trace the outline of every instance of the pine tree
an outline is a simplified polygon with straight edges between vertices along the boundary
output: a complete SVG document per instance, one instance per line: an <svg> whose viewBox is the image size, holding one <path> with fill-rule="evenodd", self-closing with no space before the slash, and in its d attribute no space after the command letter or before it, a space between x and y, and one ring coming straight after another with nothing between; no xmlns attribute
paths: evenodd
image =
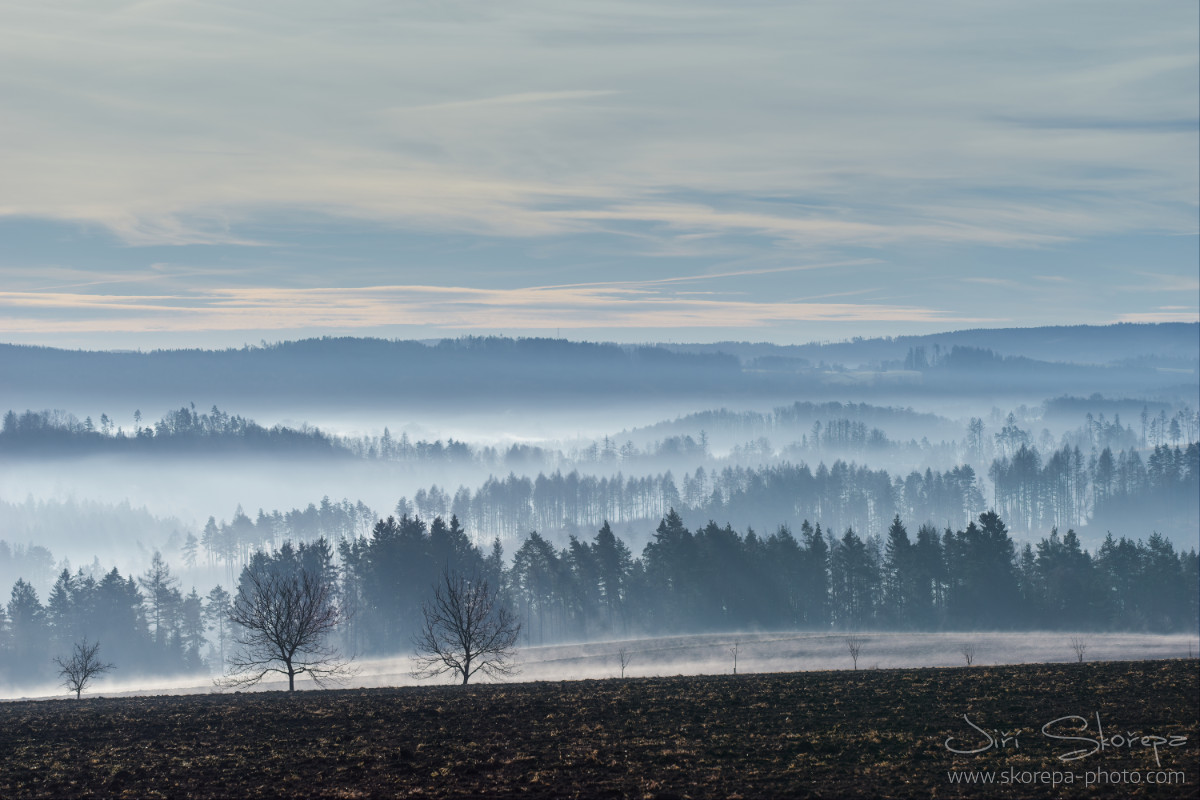
<svg viewBox="0 0 1200 800"><path fill-rule="evenodd" d="M884 552L883 607L888 621L893 625L902 625L907 627L912 625L910 604L913 602L912 547L907 531L897 514L888 529Z"/></svg>
<svg viewBox="0 0 1200 800"><path fill-rule="evenodd" d="M75 581L68 568L64 568L55 583L47 600L46 615L54 645L61 650L71 645L76 639L81 626L75 600Z"/></svg>
<svg viewBox="0 0 1200 800"><path fill-rule="evenodd" d="M146 599L155 642L161 648L165 648L176 603L178 579L171 575L171 570L157 549L153 555L151 565L147 571L138 581L146 593Z"/></svg>
<svg viewBox="0 0 1200 800"><path fill-rule="evenodd" d="M199 669L203 667L201 652L206 640L205 635L204 609L201 598L194 587L189 594L183 598L180 608L180 616L179 633L186 666L190 669Z"/></svg>
<svg viewBox="0 0 1200 800"><path fill-rule="evenodd" d="M229 619L232 608L232 599L230 593L218 584L208 593L203 611L203 619L214 632L216 637L217 650L220 660L220 668L223 672L227 657L227 644L230 639L231 632Z"/></svg>
<svg viewBox="0 0 1200 800"><path fill-rule="evenodd" d="M193 533L188 532L181 550L185 564L190 568L195 568L197 559L199 546L199 541Z"/></svg>

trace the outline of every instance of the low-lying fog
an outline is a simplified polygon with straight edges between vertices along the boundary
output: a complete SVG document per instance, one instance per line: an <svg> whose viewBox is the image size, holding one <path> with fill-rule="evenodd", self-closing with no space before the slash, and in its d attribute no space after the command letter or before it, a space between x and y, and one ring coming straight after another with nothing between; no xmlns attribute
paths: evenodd
<svg viewBox="0 0 1200 800"><path fill-rule="evenodd" d="M784 632L712 634L653 638L522 648L519 652L522 671L509 682L578 680L620 677L622 649L626 654L625 677L732 674L737 647L737 674L854 669L845 633ZM1081 645L1085 662L1186 658L1200 657L1200 642L1194 634L1077 633L1056 631L1027 633L860 633L857 669L965 667L967 650L975 667L1012 664L1074 662L1079 660L1075 645ZM96 681L87 694L95 696L208 693L217 691L208 675L172 679L124 680L117 674ZM347 682L330 688L355 688L430 685L412 678L410 657L356 661L357 675ZM56 686L48 685L20 690L20 697L37 699L65 696ZM265 681L251 690L272 691L287 689L285 681ZM14 688L0 685L0 698L17 699ZM319 689L311 680L297 679L298 690Z"/></svg>

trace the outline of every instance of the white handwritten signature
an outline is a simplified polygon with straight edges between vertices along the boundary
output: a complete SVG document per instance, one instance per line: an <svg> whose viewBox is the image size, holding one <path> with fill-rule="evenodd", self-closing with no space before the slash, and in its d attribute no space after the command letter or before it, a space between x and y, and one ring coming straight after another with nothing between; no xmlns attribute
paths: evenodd
<svg viewBox="0 0 1200 800"><path fill-rule="evenodd" d="M1132 750L1137 747L1153 749L1156 764L1161 768L1160 747L1179 747L1187 744L1187 736L1176 734L1168 736L1138 731L1128 731L1106 734L1100 715L1098 711L1094 715L1096 723L1095 735L1078 735L1091 734L1090 719L1077 715L1064 716L1046 723L1041 728L1042 735L1048 739L1079 743L1076 748L1057 756L1061 762L1076 761L1106 750ZM950 752L961 755L979 754L994 749L1020 749L1020 729L1009 731L994 728L989 730L979 726L964 713L963 719L973 730L983 737L976 746L967 748L952 746L951 742L957 742L953 736L946 739L945 746ZM1067 735L1068 731L1076 735Z"/></svg>

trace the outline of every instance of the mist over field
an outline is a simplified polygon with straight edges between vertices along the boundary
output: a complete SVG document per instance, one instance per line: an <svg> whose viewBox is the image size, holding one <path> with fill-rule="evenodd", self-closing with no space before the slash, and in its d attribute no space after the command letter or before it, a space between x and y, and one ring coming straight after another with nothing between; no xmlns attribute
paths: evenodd
<svg viewBox="0 0 1200 800"><path fill-rule="evenodd" d="M525 647L518 652L522 672L509 682L562 681L697 675L750 674L855 669L847 647L848 634L835 632L727 632L719 634L647 638ZM1128 661L1193 658L1200 654L1200 640L1193 634L1151 634L1056 631L1035 633L957 632L864 632L857 635L863 640L857 668L863 670L966 666L964 648L971 652L972 666L1078 662L1071 641L1084 641L1087 661ZM215 691L212 672L137 679L109 677L97 681L94 691L107 697L170 694L201 694ZM335 685L340 689L424 685L412 676L413 658L401 656L389 658L364 658L357 662L355 674ZM61 693L55 683L0 686L4 698L57 696ZM251 688L255 691L286 690L286 681L266 680ZM301 681L296 688L315 691L323 688L310 681ZM736 645L738 656L735 674L733 651ZM626 668L620 665L625 652Z"/></svg>

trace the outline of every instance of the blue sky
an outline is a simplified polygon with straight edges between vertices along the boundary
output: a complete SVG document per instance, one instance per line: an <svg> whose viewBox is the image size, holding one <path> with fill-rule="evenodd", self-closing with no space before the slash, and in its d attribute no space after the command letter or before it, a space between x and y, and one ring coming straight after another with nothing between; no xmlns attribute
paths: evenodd
<svg viewBox="0 0 1200 800"><path fill-rule="evenodd" d="M623 341L744 339L789 342L987 326L1197 320L1200 291L1200 7L1191 2L747 2L534 2L348 3L22 2L0 2L0 340L90 347L223 346L329 333L417 338L464 334L554 335Z"/></svg>

